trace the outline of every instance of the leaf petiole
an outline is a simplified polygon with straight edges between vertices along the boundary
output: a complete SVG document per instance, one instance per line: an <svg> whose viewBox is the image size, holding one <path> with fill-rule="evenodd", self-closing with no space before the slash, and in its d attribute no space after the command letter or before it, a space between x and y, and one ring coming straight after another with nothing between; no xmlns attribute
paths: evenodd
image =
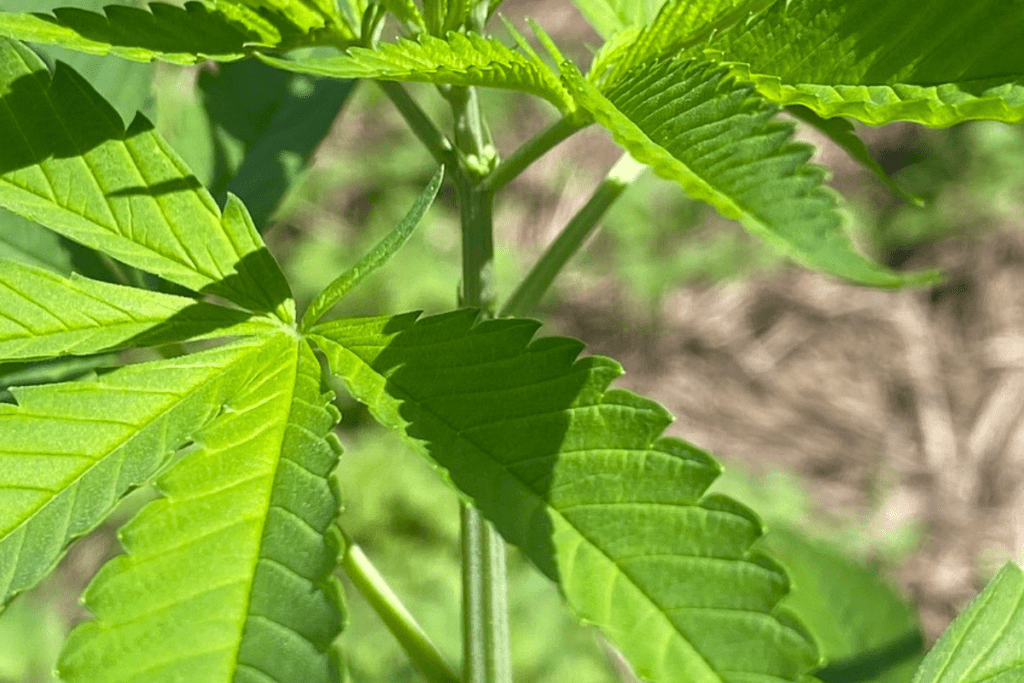
<svg viewBox="0 0 1024 683"><path fill-rule="evenodd" d="M571 257L575 255L610 207L627 188L637 179L647 166L636 161L626 152L615 164L584 206L576 213L515 290L499 313L499 317L520 316L529 315L537 305L556 277Z"/></svg>
<svg viewBox="0 0 1024 683"><path fill-rule="evenodd" d="M459 679L444 659L440 652L419 624L403 604L360 548L342 531L346 547L340 565L353 584L371 606L407 653L413 663L429 683L460 683Z"/></svg>

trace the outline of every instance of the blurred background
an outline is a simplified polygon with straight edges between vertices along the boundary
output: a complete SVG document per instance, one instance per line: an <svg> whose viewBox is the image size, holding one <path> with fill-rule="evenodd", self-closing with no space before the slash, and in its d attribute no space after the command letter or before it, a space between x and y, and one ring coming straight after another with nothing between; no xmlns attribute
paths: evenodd
<svg viewBox="0 0 1024 683"><path fill-rule="evenodd" d="M854 287L794 267L670 183L647 174L624 195L536 313L547 333L574 336L622 363L627 373L617 384L660 401L678 418L669 431L715 453L728 469L716 488L752 505L771 527L799 529L879 572L917 611L926 643L930 644L1005 561L1024 556L1024 128L974 122L941 131L908 124L858 129L885 170L926 206L911 206L815 132L800 128L843 196L854 237L864 251L899 270L942 266L947 279L930 290L888 292ZM433 162L375 86L354 88L280 76L288 101L266 102L242 116L230 112L238 83L264 76L246 66L188 69L93 59L50 50L79 69L130 119L136 109L146 112L214 192L235 191L262 217L267 240L291 279L300 307L396 224L434 172ZM460 660L457 500L420 459L382 429L339 388L345 525L452 661ZM546 155L498 197L496 213L498 293L507 293L588 196L620 153L607 135L592 127ZM55 574L0 615L0 683L49 682L60 640L84 614L77 596L101 563L118 551L115 531L150 495L143 490L128 500L112 521L74 546ZM512 627L517 682L605 683L623 680L619 667L595 633L567 615L555 590L512 549L510 555ZM446 189L403 251L342 302L341 314L360 315L419 309L436 313L454 308L459 272L459 233L453 193ZM353 681L420 681L387 631L354 590L349 590L351 617L342 641ZM506 0L501 11L513 20L532 15L579 64L586 64L599 41L567 0ZM483 100L499 147L505 154L555 118L547 104L509 93L488 91ZM7 216L0 221L0 252L31 261L52 253L58 270L80 269L81 255L38 247L50 238ZM436 120L447 122L442 101L430 87L409 88ZM45 1L10 0L4 10L44 10ZM321 145L307 144L308 130L319 126L326 136ZM261 146L271 131L286 139ZM8 372L6 384L31 381Z"/></svg>

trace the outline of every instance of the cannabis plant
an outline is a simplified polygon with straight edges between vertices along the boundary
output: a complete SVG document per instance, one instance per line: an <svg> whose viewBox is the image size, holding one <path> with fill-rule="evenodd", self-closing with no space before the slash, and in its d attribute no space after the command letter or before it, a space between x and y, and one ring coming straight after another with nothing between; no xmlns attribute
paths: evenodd
<svg viewBox="0 0 1024 683"><path fill-rule="evenodd" d="M867 286L928 285L936 273L896 273L854 250L822 169L810 164L811 148L794 142L792 115L818 128L892 185L845 117L876 125L905 120L939 128L975 118L1017 123L1024 117L1024 3L1016 0L576 0L604 42L587 65L568 60L540 26L498 22L497 0L194 0L182 3L0 14L0 206L62 236L51 249L71 249L122 279L87 277L71 260L68 274L10 259L0 263L0 355L7 376L44 366L69 381L15 385L0 409L0 587L3 605L47 576L73 541L98 526L130 490L151 484L159 494L119 530L124 552L101 568L82 598L92 617L70 633L58 669L67 682L328 683L345 675L336 640L346 621L339 567L376 608L428 681L510 682L502 542L513 544L552 582L576 617L597 627L641 679L655 683L777 683L784 681L882 680L893 645L875 637L889 626L868 592L812 604L854 634L863 647L836 655L815 616L786 605L788 573L859 589L824 558L801 564L761 545L762 525L753 510L708 490L721 466L697 446L661 435L672 417L657 403L610 386L622 369L611 359L584 355L581 341L540 335L529 313L617 196L648 166L803 265ZM299 73L331 80L377 82L436 160L440 170L398 227L349 271L340 274L299 316L288 282L260 235L282 185L236 182L269 177L276 156L243 144L244 163L225 162L212 194L143 115L127 124L88 81L63 62L50 69L35 50L47 45L119 59L180 65L248 60L259 74ZM332 431L339 419L328 377L333 376L384 425L403 436L461 496L464 574L462 674L457 675L344 530L342 483L333 476L342 449ZM497 192L558 143L591 124L605 127L627 153L513 292L497 292L493 284L492 207ZM376 318L328 319L332 307L403 244L444 182L455 188L462 224L462 280L450 313L433 316L382 310ZM917 683L1013 683L1024 680L1024 575L1009 563L922 661ZM547 101L551 123L505 156L496 149L479 105L477 88L513 89ZM445 133L402 83L431 83L450 106L454 127ZM84 364L117 351L123 364L73 380ZM266 76L267 97L286 80Z"/></svg>

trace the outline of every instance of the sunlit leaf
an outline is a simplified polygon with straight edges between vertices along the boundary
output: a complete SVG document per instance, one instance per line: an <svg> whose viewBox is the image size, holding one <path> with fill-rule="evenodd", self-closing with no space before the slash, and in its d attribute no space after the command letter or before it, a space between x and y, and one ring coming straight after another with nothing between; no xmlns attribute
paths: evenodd
<svg viewBox="0 0 1024 683"><path fill-rule="evenodd" d="M274 323L267 319L254 318L251 314L182 297L115 285L75 276L67 279L47 270L0 259L0 360L40 359L61 355L85 355L128 346L150 346L210 337L233 336L263 332L274 329Z"/></svg>
<svg viewBox="0 0 1024 683"><path fill-rule="evenodd" d="M315 75L346 79L366 79L422 82L448 85L493 87L524 91L543 97L563 111L571 111L576 107L556 74L540 60L510 49L497 40L473 34L451 33L445 40L425 34L416 40L402 39L395 43L383 43L372 49L353 47L340 56L291 60L260 56L267 62L280 68Z"/></svg>
<svg viewBox="0 0 1024 683"><path fill-rule="evenodd" d="M914 121L932 126L947 126L970 119L990 119L1013 123L1024 120L1024 17L1024 3L997 0L935 0L924 5L886 0L789 0L777 3L748 24L733 26L710 43L710 54L734 66L738 75L755 83L761 94L783 105L804 105L822 117L849 116L874 125L900 120Z"/></svg>
<svg viewBox="0 0 1024 683"><path fill-rule="evenodd" d="M679 182L690 196L708 202L726 217L737 219L746 229L804 264L856 282L878 286L893 286L932 280L933 273L902 275L875 263L858 253L844 230L833 194L823 186L824 170L808 163L812 148L792 142L793 124L775 119L776 109L760 100L749 85L735 83L723 69L699 63L666 59L638 67L602 90L587 81L569 64L564 75L577 101L595 117L639 161L649 164L660 176Z"/></svg>
<svg viewBox="0 0 1024 683"><path fill-rule="evenodd" d="M99 524L124 494L149 480L178 449L188 444L195 434L219 415L225 400L236 391L260 351L260 345L249 342L172 360L125 368L93 380L12 389L17 405L0 404L0 551L0 604L6 604L15 594L37 583L52 567L71 541Z"/></svg>
<svg viewBox="0 0 1024 683"><path fill-rule="evenodd" d="M914 683L1013 683L1024 679L1024 626L1024 573L1019 566L1009 562L989 583L979 596L953 622L926 657L914 679Z"/></svg>
<svg viewBox="0 0 1024 683"><path fill-rule="evenodd" d="M120 532L126 552L104 566L85 592L85 604L97 617L79 626L71 635L59 663L63 681L81 683L187 680L204 683L243 681L333 683L341 677L334 641L342 626L340 587L333 576L339 545L332 522L340 509L336 491L329 481L339 450L329 435L339 416L320 387L320 366L307 344L288 335L277 335L254 347L244 368L244 380L220 400L204 401L216 418L190 423L196 447L156 481L163 497L149 504Z"/></svg>
<svg viewBox="0 0 1024 683"><path fill-rule="evenodd" d="M475 312L460 311L417 321L415 315L330 322L313 328L313 340L325 353L332 371L344 379L354 397L366 403L381 422L405 435L470 500L561 589L571 607L582 620L598 625L633 665L642 679L662 683L799 681L818 659L803 635L775 617L774 607L787 590L787 578L775 565L749 550L762 531L754 514L729 498L703 495L721 469L709 455L681 441L660 436L671 418L658 403L607 386L622 370L614 361L596 356L577 360L583 345L570 339L550 338L530 342L539 325L533 321L506 319L475 324Z"/></svg>
<svg viewBox="0 0 1024 683"><path fill-rule="evenodd" d="M243 204L230 199L224 213L145 119L140 116L126 132L117 115L90 86L71 70L60 65L52 77L35 54L19 45L0 38L0 198L0 205L89 247L103 251L121 261L197 291L214 293L257 311L273 311L287 321L294 317L289 288L280 270L254 228Z"/></svg>

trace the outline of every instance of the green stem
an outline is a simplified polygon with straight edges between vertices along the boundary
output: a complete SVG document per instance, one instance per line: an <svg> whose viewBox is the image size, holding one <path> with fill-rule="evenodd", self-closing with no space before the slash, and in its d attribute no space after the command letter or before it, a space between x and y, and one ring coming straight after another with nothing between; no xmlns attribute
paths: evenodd
<svg viewBox="0 0 1024 683"><path fill-rule="evenodd" d="M500 312L501 317L526 315L533 311L558 274L569 260L580 248L610 207L618 198L639 176L646 166L637 162L625 153L612 168L587 202L569 222L509 298Z"/></svg>
<svg viewBox="0 0 1024 683"><path fill-rule="evenodd" d="M408 654L413 663L430 683L460 683L459 679L446 662L440 652L358 546L345 537L346 546L341 565L353 584L379 616Z"/></svg>
<svg viewBox="0 0 1024 683"><path fill-rule="evenodd" d="M496 168L494 172L484 181L484 188L494 194L519 175L535 161L563 141L589 124L590 120L578 114L565 116L526 142Z"/></svg>
<svg viewBox="0 0 1024 683"><path fill-rule="evenodd" d="M464 651L465 655L463 675L464 683L511 683L512 679L507 600L507 577L504 541L476 508L463 503L461 507Z"/></svg>
<svg viewBox="0 0 1024 683"><path fill-rule="evenodd" d="M455 152L452 144L434 124L401 84L387 81L377 81L378 84L402 115L414 133L426 147L439 165L452 166L455 162Z"/></svg>
<svg viewBox="0 0 1024 683"><path fill-rule="evenodd" d="M461 507L463 593L464 683L512 683L507 601L507 577L504 545L500 536L475 508L462 502ZM493 193L481 187L481 181L492 171L496 157L487 127L481 116L475 92L472 88L452 88L445 93L451 103L455 119L455 140L462 155L455 176L459 199L462 228L463 275L460 305L481 309L483 316L492 317L494 313L493 274Z"/></svg>

